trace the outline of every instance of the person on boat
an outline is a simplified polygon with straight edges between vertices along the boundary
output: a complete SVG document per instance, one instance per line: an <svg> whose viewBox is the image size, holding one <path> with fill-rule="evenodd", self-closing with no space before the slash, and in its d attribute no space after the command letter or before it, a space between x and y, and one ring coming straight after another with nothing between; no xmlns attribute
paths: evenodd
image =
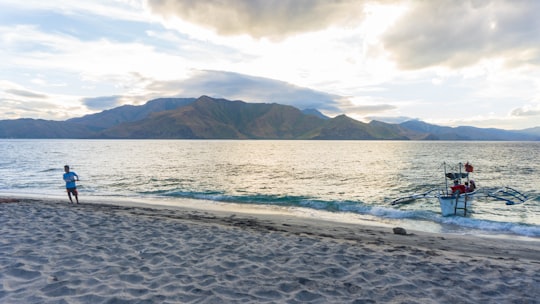
<svg viewBox="0 0 540 304"><path fill-rule="evenodd" d="M469 184L467 188L467 192L474 192L476 189L476 185L474 181L475 180L470 180ZM467 186L467 183L466 184Z"/></svg>
<svg viewBox="0 0 540 304"><path fill-rule="evenodd" d="M75 198L78 205L79 202L77 189L76 184L76 183L79 179L78 175L75 172L71 171L68 165L64 166L65 173L63 174L63 178L66 183L66 189L70 202L73 203L72 197L72 193Z"/></svg>
<svg viewBox="0 0 540 304"><path fill-rule="evenodd" d="M451 187L452 193L453 194L457 194L466 193L467 191L465 185L459 183L459 180L455 179L457 180L454 180L454 186Z"/></svg>

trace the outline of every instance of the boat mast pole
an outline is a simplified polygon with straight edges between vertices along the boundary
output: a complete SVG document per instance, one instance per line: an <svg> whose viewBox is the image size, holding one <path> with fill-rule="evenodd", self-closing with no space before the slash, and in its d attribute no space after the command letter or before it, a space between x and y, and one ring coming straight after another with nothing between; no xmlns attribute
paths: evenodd
<svg viewBox="0 0 540 304"><path fill-rule="evenodd" d="M470 176L469 178L470 173L467 166L469 163L469 161L467 161L466 166L466 174L467 182L470 182Z"/></svg>
<svg viewBox="0 0 540 304"><path fill-rule="evenodd" d="M448 196L448 181L446 177L447 173L446 168L446 162L443 162L444 172L444 178L446 187L445 188L445 195Z"/></svg>
<svg viewBox="0 0 540 304"><path fill-rule="evenodd" d="M462 184L462 164L460 161L458 165L459 167L459 184Z"/></svg>

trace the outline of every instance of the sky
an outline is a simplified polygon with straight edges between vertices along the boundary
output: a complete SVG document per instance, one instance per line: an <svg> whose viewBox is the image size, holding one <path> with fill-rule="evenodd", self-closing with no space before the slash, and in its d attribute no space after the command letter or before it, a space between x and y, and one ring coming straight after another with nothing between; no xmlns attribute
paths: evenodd
<svg viewBox="0 0 540 304"><path fill-rule="evenodd" d="M60 120L91 114L126 104L139 105L159 97L198 97L202 95L248 102L289 104L301 109L314 108L331 117L342 114L366 122L374 119L395 123L415 119L446 126L473 126L485 128L522 129L540 126L540 1L534 0L254 0L69 0L0 0L0 119L26 118Z"/></svg>

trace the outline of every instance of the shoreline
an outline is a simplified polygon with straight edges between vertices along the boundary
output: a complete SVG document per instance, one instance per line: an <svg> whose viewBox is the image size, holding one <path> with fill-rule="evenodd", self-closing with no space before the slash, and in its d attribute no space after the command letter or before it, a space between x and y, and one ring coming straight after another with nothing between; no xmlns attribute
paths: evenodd
<svg viewBox="0 0 540 304"><path fill-rule="evenodd" d="M493 238L503 240L518 240L540 242L540 235L518 232L510 230L505 231L485 229L452 224L454 220L461 221L467 219L467 217L458 216L453 219L453 217L443 217L441 221L433 221L433 219L418 219L394 217L382 217L368 213L364 214L351 212L338 212L294 206L267 205L226 202L194 198L162 197L110 196L92 196L85 195L81 203L116 205L130 207L138 207L158 209L172 209L205 210L211 212L220 212L242 214L266 215L270 214L288 216L314 221L324 221L333 222L339 225L344 224L363 225L373 227L402 227L409 231L446 236L475 236L485 238ZM42 200L42 199L68 203L65 195L45 193L30 193L0 192L0 197L17 199L21 200L28 199ZM510 222L511 226L518 224Z"/></svg>
<svg viewBox="0 0 540 304"><path fill-rule="evenodd" d="M532 303L540 297L540 242L535 239L530 241L408 231L407 235L394 234L391 227L318 220L278 212L256 213L177 206L142 205L133 200L121 205L98 202L70 205L61 199L0 198L2 243L0 259L1 275L0 302L54 302L67 298L74 302L106 302L113 299L134 302L192 302L273 303L334 302L351 303L355 301L429 303L451 302L474 303L485 301L504 303Z"/></svg>

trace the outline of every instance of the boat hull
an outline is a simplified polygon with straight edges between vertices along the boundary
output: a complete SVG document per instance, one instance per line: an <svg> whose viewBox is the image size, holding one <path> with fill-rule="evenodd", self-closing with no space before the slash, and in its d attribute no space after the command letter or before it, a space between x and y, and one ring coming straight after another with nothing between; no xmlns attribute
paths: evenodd
<svg viewBox="0 0 540 304"><path fill-rule="evenodd" d="M459 196L453 195L447 195L449 196L442 195L438 197L439 202L441 210L441 214L444 216L457 215L465 215L471 211L474 197L472 194L464 194Z"/></svg>

